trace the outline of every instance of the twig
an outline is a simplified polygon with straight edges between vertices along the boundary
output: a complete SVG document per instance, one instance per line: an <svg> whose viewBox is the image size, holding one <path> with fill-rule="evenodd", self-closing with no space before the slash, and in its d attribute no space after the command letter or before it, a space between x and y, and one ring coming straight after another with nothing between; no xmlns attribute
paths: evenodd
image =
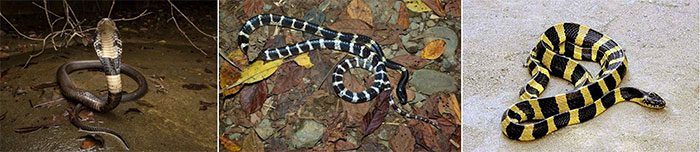
<svg viewBox="0 0 700 152"><path fill-rule="evenodd" d="M28 39L37 41L41 41L42 39L33 38L26 35L22 33L18 30L17 29L7 18L6 19L2 13L1 11L0 13L0 17L2 17L16 32L20 35Z"/></svg>
<svg viewBox="0 0 700 152"><path fill-rule="evenodd" d="M220 51L218 53L220 57L224 59L226 61L232 66L236 68L237 70L242 71L240 67L239 67L233 62L229 59Z"/></svg>
<svg viewBox="0 0 700 152"><path fill-rule="evenodd" d="M110 10L108 14L108 17L106 18L110 18L111 17L111 13L114 5L115 5L115 0L113 0L111 5Z"/></svg>
<svg viewBox="0 0 700 152"><path fill-rule="evenodd" d="M129 21L134 20L147 15L151 14L153 12L148 12L148 10L144 10L142 13L137 16L130 18L124 18L111 20L115 22L122 21Z"/></svg>
<svg viewBox="0 0 700 152"><path fill-rule="evenodd" d="M216 37L211 35L204 32L195 25L186 15L182 12L169 0L167 1L171 4L172 8L176 8L174 9L181 14L195 29L204 35L209 37L215 40L216 40ZM172 9L171 11L171 16L172 14ZM173 17L174 19L174 16Z"/></svg>
<svg viewBox="0 0 700 152"><path fill-rule="evenodd" d="M172 7L171 8L171 18L168 20L173 20L174 23L182 35L186 38L191 45L202 53L206 56L208 56L209 55L200 48L195 45L187 35L180 27L174 15Z"/></svg>
<svg viewBox="0 0 700 152"><path fill-rule="evenodd" d="M49 24L51 32L53 32L54 31L53 26L51 23L48 11L48 9L44 9L45 11L47 22ZM43 1L44 7L45 8L47 8L47 0L45 0ZM34 4L34 2L31 3Z"/></svg>

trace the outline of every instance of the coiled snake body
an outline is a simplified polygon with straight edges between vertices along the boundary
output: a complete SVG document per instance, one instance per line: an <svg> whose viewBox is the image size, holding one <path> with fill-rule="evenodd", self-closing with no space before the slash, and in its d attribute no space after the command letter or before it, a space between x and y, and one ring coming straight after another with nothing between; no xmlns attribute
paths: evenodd
<svg viewBox="0 0 700 152"><path fill-rule="evenodd" d="M57 80L61 91L65 98L74 101L78 102L70 114L70 122L83 131L94 133L103 133L114 136L120 140L128 150L129 146L125 139L115 131L107 128L89 126L81 124L79 119L78 112L85 106L90 108L99 112L108 112L118 106L120 102L135 100L144 96L147 91L147 83L144 76L139 72L130 66L121 63L121 40L119 40L118 33L115 23L108 18L104 18L97 24L97 33L94 45L99 60L74 61L66 63L59 67L57 74ZM109 91L107 97L94 95L88 91L77 87L70 78L69 74L75 71L87 69L98 69L103 71L107 78ZM128 93L122 92L120 73L125 74L136 81L139 86L135 91Z"/></svg>
<svg viewBox="0 0 700 152"><path fill-rule="evenodd" d="M406 82L408 81L408 72L406 68L399 64L385 58L380 46L368 36L339 32L302 20L290 17L270 14L261 14L251 18L242 26L241 30L238 34L238 43L242 51L245 53L249 46L249 36L255 29L266 25L270 25L289 28L314 34L323 38L303 41L292 45L271 49L265 49L259 53L258 58L265 60L273 60L300 54L315 49L324 48L343 51L355 55L355 58L346 59L340 62L335 68L332 78L333 89L338 96L344 100L353 103L361 103L369 101L385 90L391 89L390 84L386 70L387 67L391 69L398 70L402 75L398 83L396 93L401 104L407 104L407 97L405 89ZM343 83L343 73L352 68L363 68L373 73L374 81L370 87L360 92L354 92L347 89ZM409 113L403 110L397 105L391 96L388 101L392 108L403 117L422 121L437 127L437 123L426 118Z"/></svg>
<svg viewBox="0 0 700 152"><path fill-rule="evenodd" d="M533 77L521 91L521 101L511 106L505 111L501 120L501 128L504 135L511 139L524 141L535 140L564 127L587 121L601 114L607 109L619 102L631 101L652 109L661 109L665 107L665 101L655 93L643 91L632 87L618 87L627 71L628 63L623 49L608 36L593 30L586 26L573 23L560 23L546 30L535 47L531 52L527 61L527 65ZM550 75L561 77L574 85L577 89L567 93L556 95L552 97L538 98L548 83ZM582 66L576 60L583 60L597 62L602 66L601 71L594 77Z"/></svg>

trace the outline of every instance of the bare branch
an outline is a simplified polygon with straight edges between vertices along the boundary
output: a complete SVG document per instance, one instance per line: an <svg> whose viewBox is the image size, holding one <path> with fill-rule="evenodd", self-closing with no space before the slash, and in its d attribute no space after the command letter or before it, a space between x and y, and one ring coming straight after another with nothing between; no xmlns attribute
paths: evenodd
<svg viewBox="0 0 700 152"><path fill-rule="evenodd" d="M31 3L38 7L42 9L55 16L56 17L62 17L60 16L49 10L48 11L45 4L42 8L42 6L37 4L33 2ZM46 2L45 3L46 5Z"/></svg>
<svg viewBox="0 0 700 152"><path fill-rule="evenodd" d="M206 56L207 56L209 55L200 48L195 45L187 35L179 26L176 19L173 17L171 17L171 18L175 24L178 29L181 33L188 41L191 45L202 53Z"/></svg>
<svg viewBox="0 0 700 152"><path fill-rule="evenodd" d="M204 32L195 25L186 15L182 12L169 0L168 1L175 10L181 14L195 29L204 35L209 37L215 40L216 40L216 37L211 35ZM172 13L171 14L172 16ZM174 19L174 16L173 17Z"/></svg>
<svg viewBox="0 0 700 152"><path fill-rule="evenodd" d="M134 20L147 15L151 14L153 12L148 12L148 10L144 10L141 14L135 17L129 18L124 18L111 20L115 22L122 21L129 21Z"/></svg>
<svg viewBox="0 0 700 152"><path fill-rule="evenodd" d="M111 17L111 13L114 5L115 5L115 0L113 0L111 5L110 10L108 14L108 17L106 18L110 18Z"/></svg>
<svg viewBox="0 0 700 152"><path fill-rule="evenodd" d="M170 10L171 14L171 18L168 20L173 20L174 23L182 35L186 38L191 45L202 53L206 56L208 56L208 54L194 44L184 31L180 28L179 24L178 24L173 12L173 8L172 6Z"/></svg>
<svg viewBox="0 0 700 152"><path fill-rule="evenodd" d="M25 35L25 34L22 33L18 30L16 28L7 18L6 19L2 13L1 11L0 13L0 17L2 17L16 32L20 35L28 39L37 41L41 41L42 39L33 38Z"/></svg>
<svg viewBox="0 0 700 152"><path fill-rule="evenodd" d="M44 9L45 11L47 22L49 24L51 32L53 32L54 31L53 26L51 23L48 11L48 9ZM45 8L47 8L47 1L45 0L43 1L44 7ZM32 4L35 4L36 5L33 1Z"/></svg>

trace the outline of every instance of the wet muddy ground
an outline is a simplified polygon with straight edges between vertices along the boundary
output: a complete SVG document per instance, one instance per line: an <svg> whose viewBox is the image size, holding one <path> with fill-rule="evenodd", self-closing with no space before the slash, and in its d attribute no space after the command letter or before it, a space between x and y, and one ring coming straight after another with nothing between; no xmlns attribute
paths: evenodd
<svg viewBox="0 0 700 152"><path fill-rule="evenodd" d="M212 57L216 49L215 41L192 33L197 33L196 29L186 26L183 18L178 19L180 26L194 38L193 42L211 55L205 56L193 47L179 33L172 22L165 22L170 14L163 14L168 7L160 8L152 3L150 10L156 13L134 21L117 22L123 43L123 63L130 65L139 71L147 78L149 92L140 100L122 103L115 109L107 113L84 113L96 121L84 121L83 124L110 128L120 133L129 143L132 150L216 150L216 133L216 58ZM79 44L57 50L49 49L38 57L31 60L27 68L22 68L29 55L28 53L17 54L1 60L0 68L3 72L0 82L0 150L21 151L75 151L80 149L81 142L77 138L86 135L68 122L65 110L71 108L74 104L64 100L48 104L43 103L60 98L60 93L57 87L48 87L41 89L32 89L32 87L41 87L43 83L55 81L56 70L62 64L70 61L98 59L91 45L85 46ZM71 78L80 88L84 88L94 93L105 93L107 88L104 73L96 71L79 71L71 74ZM215 11L208 12L204 8L188 7L181 7L182 11L197 18L192 20L207 33L215 33L216 29ZM6 41L1 45L12 46L34 44L42 42L24 40L20 37L12 36L13 31L4 31L10 33L1 38ZM105 142L104 150L124 150L118 140L109 135L101 135ZM123 75L124 89L130 91L136 89L136 83ZM49 127L26 133L19 133L18 129L35 126L49 126ZM98 17L88 25L94 26ZM30 24L24 20L25 25ZM197 12L191 10L203 10Z"/></svg>
<svg viewBox="0 0 700 152"><path fill-rule="evenodd" d="M560 151L582 150L607 151L698 151L698 74L698 3L687 1L627 1L569 2L557 1L543 4L521 1L517 2L464 2L462 7L464 31L462 35L463 46L472 46L463 50L463 123L463 150L470 151L498 150L503 151L537 150ZM518 101L518 91L530 77L526 69L522 66L528 54L541 34L548 28L559 22L574 22L584 24L611 37L626 50L629 63L628 74L624 77L621 87L635 87L657 93L668 102L664 110L651 110L629 102L620 103L614 106L601 115L585 123L567 127L535 141L529 142L520 142L508 139L501 132L499 123L503 112L512 104ZM572 90L573 86L558 78L553 78L543 96L550 96ZM589 63L584 65L592 72L600 69L597 64Z"/></svg>

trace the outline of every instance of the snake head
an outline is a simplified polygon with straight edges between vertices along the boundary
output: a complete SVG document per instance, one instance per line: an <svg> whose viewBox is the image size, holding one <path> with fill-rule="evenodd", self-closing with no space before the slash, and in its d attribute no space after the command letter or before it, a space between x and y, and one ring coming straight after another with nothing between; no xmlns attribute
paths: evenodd
<svg viewBox="0 0 700 152"><path fill-rule="evenodd" d="M643 98L642 104L643 106L655 109L661 109L665 107L665 101L657 94L653 92L649 92L651 93L645 93L644 100Z"/></svg>

